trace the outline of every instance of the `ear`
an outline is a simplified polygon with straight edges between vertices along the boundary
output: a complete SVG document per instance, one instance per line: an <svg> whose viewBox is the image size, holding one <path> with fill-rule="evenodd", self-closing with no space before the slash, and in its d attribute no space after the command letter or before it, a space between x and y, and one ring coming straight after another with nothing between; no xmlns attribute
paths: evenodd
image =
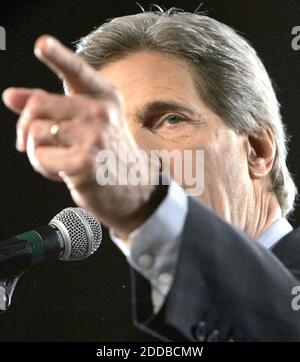
<svg viewBox="0 0 300 362"><path fill-rule="evenodd" d="M276 146L274 136L269 126L261 126L258 131L247 136L247 153L249 173L252 179L259 179L264 177L270 173L273 165L276 152Z"/></svg>

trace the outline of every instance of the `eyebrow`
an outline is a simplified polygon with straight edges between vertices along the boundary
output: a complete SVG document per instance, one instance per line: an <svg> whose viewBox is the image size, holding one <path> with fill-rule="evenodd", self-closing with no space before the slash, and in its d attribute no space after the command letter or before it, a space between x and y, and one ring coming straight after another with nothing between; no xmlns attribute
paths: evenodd
<svg viewBox="0 0 300 362"><path fill-rule="evenodd" d="M157 115L159 115L166 112L177 112L182 113L180 112L186 113L192 117L200 120L204 118L202 116L190 108L175 101L167 100L161 101L163 100L155 100L145 105L141 110L136 113L137 120L141 123L146 123L150 116Z"/></svg>

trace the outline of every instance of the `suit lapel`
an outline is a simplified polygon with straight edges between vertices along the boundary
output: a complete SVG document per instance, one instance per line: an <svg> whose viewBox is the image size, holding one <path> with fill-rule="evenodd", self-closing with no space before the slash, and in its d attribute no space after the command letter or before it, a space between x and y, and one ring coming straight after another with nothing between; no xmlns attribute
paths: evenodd
<svg viewBox="0 0 300 362"><path fill-rule="evenodd" d="M300 227L297 228L282 238L271 250L276 256L289 270L296 278L300 280Z"/></svg>

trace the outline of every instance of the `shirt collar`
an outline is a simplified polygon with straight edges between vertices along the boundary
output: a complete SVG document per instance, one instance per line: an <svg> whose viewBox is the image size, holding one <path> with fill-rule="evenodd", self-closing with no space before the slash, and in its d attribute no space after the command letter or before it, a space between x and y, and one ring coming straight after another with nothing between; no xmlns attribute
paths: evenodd
<svg viewBox="0 0 300 362"><path fill-rule="evenodd" d="M278 241L286 235L293 230L293 229L290 223L284 218L278 218L257 240L258 242L267 249L271 249Z"/></svg>

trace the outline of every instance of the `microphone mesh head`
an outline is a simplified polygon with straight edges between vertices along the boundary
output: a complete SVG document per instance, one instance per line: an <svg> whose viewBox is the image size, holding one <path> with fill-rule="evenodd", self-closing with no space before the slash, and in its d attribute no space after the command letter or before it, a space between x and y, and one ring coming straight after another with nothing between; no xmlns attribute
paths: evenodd
<svg viewBox="0 0 300 362"><path fill-rule="evenodd" d="M100 222L93 217L85 210L81 208L65 208L50 221L49 225L53 225L59 229L63 237L64 245L64 252L60 259L63 260L79 260L87 258L97 250L101 243L102 239L102 231Z"/></svg>

